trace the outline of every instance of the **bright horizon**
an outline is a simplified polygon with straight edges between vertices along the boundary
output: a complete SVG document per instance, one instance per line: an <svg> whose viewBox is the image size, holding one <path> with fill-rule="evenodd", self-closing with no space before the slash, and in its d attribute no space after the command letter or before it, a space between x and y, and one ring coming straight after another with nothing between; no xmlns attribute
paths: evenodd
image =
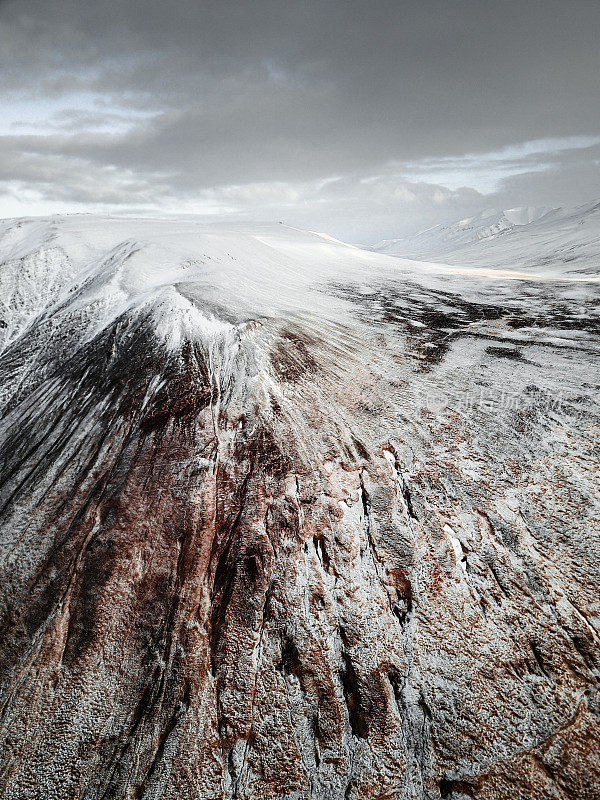
<svg viewBox="0 0 600 800"><path fill-rule="evenodd" d="M267 0L249 5L178 0L168 5L149 0L120 3L102 0L92 6L63 0L6 0L0 7L3 118L0 127L0 217L61 213L198 214L208 219L278 221L300 228L321 230L351 243L369 244L474 215L488 208L577 205L600 195L600 55L597 47L600 5L586 0L518 3L475 0L408 2L282 4Z"/></svg>

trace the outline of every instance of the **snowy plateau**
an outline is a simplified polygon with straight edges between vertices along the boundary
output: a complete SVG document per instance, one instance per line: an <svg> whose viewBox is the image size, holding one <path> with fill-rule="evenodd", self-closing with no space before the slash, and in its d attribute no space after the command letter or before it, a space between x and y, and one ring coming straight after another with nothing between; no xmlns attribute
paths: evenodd
<svg viewBox="0 0 600 800"><path fill-rule="evenodd" d="M0 221L0 798L8 800L588 800L600 799L600 500L598 424L600 412L600 209L592 204L577 210L515 210L489 214L366 250L285 226L206 225L191 218L137 219L80 215Z"/></svg>

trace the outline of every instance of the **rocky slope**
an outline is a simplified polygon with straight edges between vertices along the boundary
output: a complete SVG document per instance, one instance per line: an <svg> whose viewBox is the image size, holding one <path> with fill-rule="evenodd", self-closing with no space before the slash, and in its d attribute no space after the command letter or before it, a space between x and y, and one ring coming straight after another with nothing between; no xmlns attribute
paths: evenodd
<svg viewBox="0 0 600 800"><path fill-rule="evenodd" d="M0 584L0 796L5 800L142 800L355 800L600 798L600 703L596 689L600 663L600 544L598 462L598 284L585 277L552 279L423 265L361 251L326 238L282 227L225 230L188 220L117 220L84 216L4 222L0 234L1 355Z"/></svg>
<svg viewBox="0 0 600 800"><path fill-rule="evenodd" d="M423 260L440 261L453 265L517 269L555 275L566 274L600 276L600 200L576 207L523 207L499 211L487 210L474 217L463 219L452 224L441 224L412 236L382 241L373 249L378 252Z"/></svg>

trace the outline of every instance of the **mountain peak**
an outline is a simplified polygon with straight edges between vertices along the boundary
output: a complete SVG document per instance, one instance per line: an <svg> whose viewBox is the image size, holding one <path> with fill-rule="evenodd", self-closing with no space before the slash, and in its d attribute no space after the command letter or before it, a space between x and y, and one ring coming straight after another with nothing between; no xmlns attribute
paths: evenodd
<svg viewBox="0 0 600 800"><path fill-rule="evenodd" d="M437 797L537 797L548 775L559 776L564 797L585 797L597 764L597 670L600 654L594 627L600 577L600 501L593 448L597 417L598 283L580 276L568 278L403 261L283 226L206 226L193 219L119 219L84 216L0 222L0 630L0 746L6 768L0 771L1 798L215 800L420 800Z"/></svg>

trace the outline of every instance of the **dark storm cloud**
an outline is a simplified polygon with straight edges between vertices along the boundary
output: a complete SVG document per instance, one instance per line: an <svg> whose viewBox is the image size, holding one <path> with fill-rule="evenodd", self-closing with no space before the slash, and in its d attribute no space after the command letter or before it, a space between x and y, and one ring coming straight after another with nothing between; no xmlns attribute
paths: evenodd
<svg viewBox="0 0 600 800"><path fill-rule="evenodd" d="M427 160L491 153L530 140L597 135L600 131L600 61L597 44L600 31L600 4L595 0L493 0L334 1L174 2L98 0L94 2L0 0L0 94L6 109L26 103L39 114L27 130L14 124L0 140L0 164L12 161L11 176L46 198L63 165L65 179L58 193L64 201L88 202L90 175L99 183L97 201L124 205L211 196L217 205L228 205L240 186L255 187L255 200L263 196L257 187L271 182L273 196L299 196L310 205L310 186L328 178L347 179L345 195L323 201L323 189L314 188L314 203L337 204L342 228L345 207L364 204L363 216L379 214L377 193L360 180L376 177L410 207L405 182L421 186L407 191L430 199L430 217L444 205L427 176ZM535 182L542 161L555 177L553 191L569 190L574 182L565 157L560 166L540 157L529 173ZM448 205L462 208L465 192L443 193ZM423 170L410 173L413 162L423 162ZM246 207L252 206L252 191L246 191ZM402 214L400 201L391 204Z"/></svg>

